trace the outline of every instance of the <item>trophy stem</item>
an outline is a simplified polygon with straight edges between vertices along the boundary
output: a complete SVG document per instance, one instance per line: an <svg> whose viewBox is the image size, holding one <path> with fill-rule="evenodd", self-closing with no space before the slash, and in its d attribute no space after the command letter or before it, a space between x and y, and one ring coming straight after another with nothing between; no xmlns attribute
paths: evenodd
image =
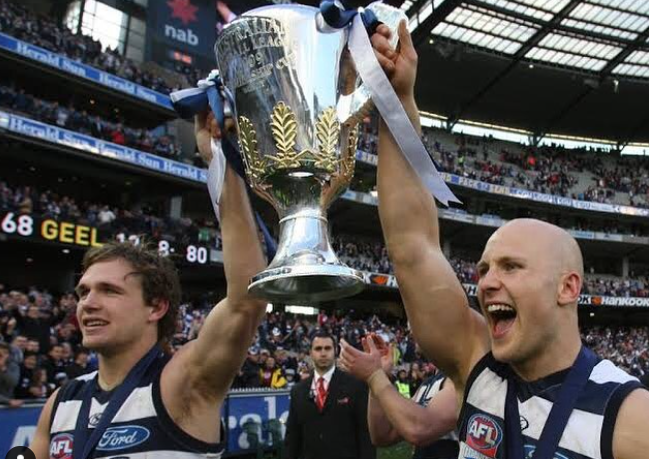
<svg viewBox="0 0 649 459"><path fill-rule="evenodd" d="M253 277L248 290L254 295L276 302L295 304L311 303L332 300L349 296L361 291L364 285L362 274L358 271L350 268L339 261L330 244L326 218L319 208L306 208L290 214L280 220L280 238L276 255L267 269Z"/></svg>

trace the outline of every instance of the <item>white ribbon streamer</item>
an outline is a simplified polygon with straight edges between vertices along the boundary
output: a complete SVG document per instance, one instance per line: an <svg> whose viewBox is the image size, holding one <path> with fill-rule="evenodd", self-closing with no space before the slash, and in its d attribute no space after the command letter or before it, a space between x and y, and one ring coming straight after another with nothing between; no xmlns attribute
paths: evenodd
<svg viewBox="0 0 649 459"><path fill-rule="evenodd" d="M221 142L211 139L211 144L212 158L208 167L207 180L208 191L217 221L220 223L220 219L219 204L225 178L226 166L226 158L221 145Z"/></svg>
<svg viewBox="0 0 649 459"><path fill-rule="evenodd" d="M372 99L405 157L431 194L443 204L447 206L449 202L461 203L442 179L420 138L378 61L375 54L360 14L354 17L349 37L348 46L358 72L371 94Z"/></svg>

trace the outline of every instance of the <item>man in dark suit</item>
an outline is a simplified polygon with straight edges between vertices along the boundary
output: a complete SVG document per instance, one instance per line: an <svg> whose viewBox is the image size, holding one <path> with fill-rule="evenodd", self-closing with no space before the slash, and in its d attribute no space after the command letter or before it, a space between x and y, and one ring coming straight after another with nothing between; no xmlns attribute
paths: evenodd
<svg viewBox="0 0 649 459"><path fill-rule="evenodd" d="M314 364L314 375L294 386L291 392L290 412L287 422L285 459L376 459L376 452L370 439L367 421L367 405L368 389L366 385L347 374L335 368L336 341L332 336L320 331L314 337L311 343L310 355Z"/></svg>

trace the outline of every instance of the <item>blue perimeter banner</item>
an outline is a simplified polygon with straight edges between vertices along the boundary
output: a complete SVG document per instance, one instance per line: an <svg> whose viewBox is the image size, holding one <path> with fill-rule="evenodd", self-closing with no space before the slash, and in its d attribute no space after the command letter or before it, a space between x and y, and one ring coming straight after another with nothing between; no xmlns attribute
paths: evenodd
<svg viewBox="0 0 649 459"><path fill-rule="evenodd" d="M34 45L23 42L0 32L0 48L55 68L62 71L85 79L160 106L169 110L174 110L168 96L119 77L55 53Z"/></svg>
<svg viewBox="0 0 649 459"><path fill-rule="evenodd" d="M174 175L186 179L203 183L207 182L207 170L183 163L102 140L89 136L9 113L0 111L0 127L15 133L84 151L104 157L136 165L154 171Z"/></svg>
<svg viewBox="0 0 649 459"><path fill-rule="evenodd" d="M49 141L61 145L86 151L106 157L134 164L154 171L161 172L204 183L207 181L207 170L102 140L6 112L0 111L0 127L20 134ZM629 206L583 201L510 187L486 183L446 173L441 173L443 179L448 183L466 187L485 192L584 210L628 215L642 217L649 217L649 209L637 208ZM377 198L367 193L346 190L342 198L374 206L378 204ZM356 159L364 163L377 166L376 156L357 149ZM597 233L583 231L573 235L579 238L592 239L603 239L600 237L595 237ZM617 241L620 237L613 235L604 239ZM460 221L462 216L456 213L455 218L448 217ZM482 225L486 222L476 222Z"/></svg>
<svg viewBox="0 0 649 459"><path fill-rule="evenodd" d="M441 173L442 177L447 183L462 186L480 191L511 197L535 201L538 202L584 210L647 217L649 216L649 209L638 208L624 205L582 201L570 198L537 192L506 186L491 184L446 173Z"/></svg>
<svg viewBox="0 0 649 459"><path fill-rule="evenodd" d="M260 424L271 419L279 419L284 427L288 416L290 399L288 389L279 391L269 391L231 392L226 399L222 412L223 420L227 415L228 434L227 453L233 453L242 452L249 449L247 435L241 427L250 421ZM4 457L9 450L16 446L28 446L33 438L41 409L42 405L14 409L0 408L0 457ZM262 430L260 441L267 441ZM285 434L285 426L281 433Z"/></svg>

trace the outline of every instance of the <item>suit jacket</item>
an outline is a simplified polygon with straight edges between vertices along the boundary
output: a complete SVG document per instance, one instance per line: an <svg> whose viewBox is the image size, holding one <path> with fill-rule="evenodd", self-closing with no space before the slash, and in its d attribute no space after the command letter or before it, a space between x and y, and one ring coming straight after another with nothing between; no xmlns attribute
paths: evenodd
<svg viewBox="0 0 649 459"><path fill-rule="evenodd" d="M376 451L371 442L367 421L367 408L368 388L366 384L341 371L336 369L329 384L328 393L323 412L318 411L311 388L313 377L296 384L291 391L289 416L287 421L285 459L376 459Z"/></svg>

